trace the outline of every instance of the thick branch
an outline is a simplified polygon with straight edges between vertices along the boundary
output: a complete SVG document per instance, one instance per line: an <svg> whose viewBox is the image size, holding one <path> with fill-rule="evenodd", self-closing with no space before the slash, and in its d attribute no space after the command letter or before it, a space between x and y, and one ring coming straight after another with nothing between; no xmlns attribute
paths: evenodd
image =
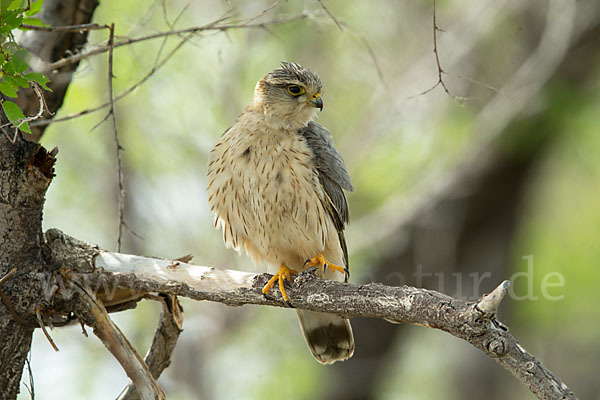
<svg viewBox="0 0 600 400"><path fill-rule="evenodd" d="M525 384L541 399L577 399L572 391L537 359L523 349L505 326L496 320L492 308L499 303L499 294L505 290L505 282L501 284L493 296L487 296L480 302L468 302L450 297L434 291L406 286L393 287L375 283L364 285L356 285L318 279L309 271L296 276L287 292L295 308L339 314L348 317L360 317L381 318L393 323L409 323L443 330L470 343L491 357ZM197 300L208 300L235 306L250 304L287 307L276 290L269 299L262 295L261 289L269 278L269 274L257 274L192 265L185 263L102 251L90 246L89 254L95 254L93 261L96 272L82 271L76 274L88 286L96 289L97 296L110 302L114 296L122 296L124 290L129 292L127 299L139 298L146 293L157 292L186 297ZM55 238L50 243L60 246L51 253L56 256L68 252L67 240L55 240L61 234L57 231L49 231L47 237ZM68 288L64 288L58 295L69 296ZM53 262L70 265L56 258ZM77 250L81 252L81 242Z"/></svg>

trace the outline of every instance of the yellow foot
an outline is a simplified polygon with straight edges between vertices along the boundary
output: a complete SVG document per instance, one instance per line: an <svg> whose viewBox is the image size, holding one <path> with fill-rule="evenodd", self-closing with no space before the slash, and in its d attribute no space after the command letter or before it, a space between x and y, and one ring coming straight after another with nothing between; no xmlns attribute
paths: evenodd
<svg viewBox="0 0 600 400"><path fill-rule="evenodd" d="M297 271L293 270L282 264L281 264L278 271L267 283L262 290L263 295L267 295L270 289L274 286L276 281L278 281L280 291L284 301L290 306L293 306L290 302L287 294L284 287L284 281L286 280L290 281L292 276L297 274Z"/></svg>
<svg viewBox="0 0 600 400"><path fill-rule="evenodd" d="M346 275L349 276L349 271L347 268L330 263L322 254L318 254L318 255L311 259L307 259L305 262L305 267L309 267L320 266L320 267L324 273L327 268L333 269L331 270L337 271Z"/></svg>

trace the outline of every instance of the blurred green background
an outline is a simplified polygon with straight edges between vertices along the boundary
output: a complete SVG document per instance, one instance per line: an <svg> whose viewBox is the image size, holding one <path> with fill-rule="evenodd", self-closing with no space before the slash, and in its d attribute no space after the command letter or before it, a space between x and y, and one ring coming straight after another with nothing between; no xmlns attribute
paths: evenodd
<svg viewBox="0 0 600 400"><path fill-rule="evenodd" d="M295 61L317 72L324 82L324 109L317 119L332 132L357 188L348 197L352 219L347 234L353 283L379 281L388 284L418 284L458 297L474 299L512 276L514 290L501 306L500 317L525 347L558 375L583 399L600 399L599 286L600 234L600 6L597 1L535 0L474 0L438 2L439 54L450 95L440 86L424 94L438 79L432 41L432 4L428 1L323 1L342 26L338 27L317 1L281 1L254 22L267 22L304 13L308 16L282 25L200 33L189 41L139 89L115 104L123 155L126 192L126 224L137 236L126 230L123 252L170 258L192 253L195 264L263 272L222 244L221 234L213 228L205 192L207 155L214 142L251 100L255 83L283 60ZM355 320L356 357L345 363L325 368L311 358L291 310L248 306L237 308L182 299L186 320L171 365L159 379L170 399L534 399L533 395L513 377L470 345L437 330L368 320ZM106 110L50 126L42 140L43 146L59 148L56 176L48 192L44 216L44 228L58 228L78 238L115 251L117 227L117 177L114 145L110 122L92 128L105 116ZM37 399L114 399L129 380L95 336L84 338L78 325L50 332L61 351L55 354L39 330L35 334L31 360ZM166 31L181 12L174 29L207 24L227 14L232 21L258 16L272 1L148 1L103 1L94 15L96 23L115 23L117 39ZM139 81L182 37L171 37L164 43L158 39L116 49L114 54L115 92L119 93ZM75 75L58 118L107 102L107 55L84 59ZM159 306L144 300L135 310L114 314L115 320L144 355L154 333ZM104 43L106 32L91 32L90 45ZM24 386L20 398L29 398Z"/></svg>

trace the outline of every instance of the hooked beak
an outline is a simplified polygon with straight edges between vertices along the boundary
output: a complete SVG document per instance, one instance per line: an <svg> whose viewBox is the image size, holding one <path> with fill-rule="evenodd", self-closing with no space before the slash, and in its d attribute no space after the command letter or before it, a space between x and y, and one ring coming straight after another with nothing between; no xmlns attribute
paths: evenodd
<svg viewBox="0 0 600 400"><path fill-rule="evenodd" d="M323 101L321 97L320 98L320 93L317 93L311 97L307 102L307 103L316 108L320 108L319 109L321 112L323 108Z"/></svg>

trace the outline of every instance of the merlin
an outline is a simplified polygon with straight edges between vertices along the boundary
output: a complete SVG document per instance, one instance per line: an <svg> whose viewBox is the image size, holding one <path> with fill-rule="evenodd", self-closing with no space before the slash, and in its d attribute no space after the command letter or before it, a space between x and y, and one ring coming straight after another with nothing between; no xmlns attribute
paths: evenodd
<svg viewBox="0 0 600 400"><path fill-rule="evenodd" d="M323 102L321 95L322 83L318 75L293 62L282 62L279 68L269 73L256 84L252 103L246 107L233 125L225 131L210 153L208 169L208 192L210 208L215 215L215 227L222 229L224 242L238 251L245 250L255 264L265 264L277 271L262 290L266 296L277 283L283 299L291 306L284 283L300 271L317 266L316 274L321 278L346 282L349 274L347 249L343 230L349 218L347 201L344 192L353 190L350 178L340 154L334 146L329 131L313 120L317 109L322 110ZM307 343L316 360L325 365L350 358L354 350L354 340L349 320L336 315L297 309L300 326Z"/></svg>

